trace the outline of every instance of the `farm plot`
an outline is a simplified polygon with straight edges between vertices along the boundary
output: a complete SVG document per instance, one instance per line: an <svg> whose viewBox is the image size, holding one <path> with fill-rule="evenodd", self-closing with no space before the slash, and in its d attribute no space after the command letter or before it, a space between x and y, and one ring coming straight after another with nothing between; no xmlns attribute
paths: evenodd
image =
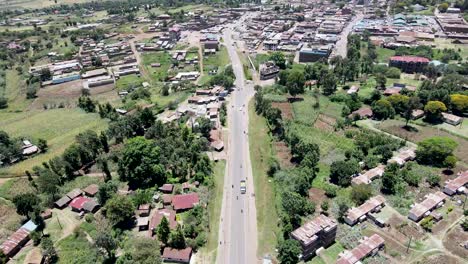
<svg viewBox="0 0 468 264"><path fill-rule="evenodd" d="M286 120L290 120L294 118L294 115L291 103L287 102L272 102L272 107L275 108L279 109L281 112L282 119Z"/></svg>

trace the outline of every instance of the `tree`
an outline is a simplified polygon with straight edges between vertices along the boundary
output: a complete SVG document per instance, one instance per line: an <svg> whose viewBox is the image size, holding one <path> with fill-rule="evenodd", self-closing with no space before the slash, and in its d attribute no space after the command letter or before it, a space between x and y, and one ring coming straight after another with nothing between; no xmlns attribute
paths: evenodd
<svg viewBox="0 0 468 264"><path fill-rule="evenodd" d="M449 6L449 4L445 2L443 3L441 3L438 7L438 9L441 10L439 11L443 13L447 12L447 10Z"/></svg>
<svg viewBox="0 0 468 264"><path fill-rule="evenodd" d="M161 157L160 149L150 140L146 139L143 137L130 138L126 143L122 152L122 157L118 163L118 172L121 180L128 181L130 186L135 187L139 186L146 187L150 187L155 184L162 185L166 179L166 174L164 168L160 162L160 155Z"/></svg>
<svg viewBox="0 0 468 264"><path fill-rule="evenodd" d="M270 56L269 59L274 62L276 66L277 66L281 69L285 69L286 67L286 61L283 53L279 51L275 51L277 52L273 52Z"/></svg>
<svg viewBox="0 0 468 264"><path fill-rule="evenodd" d="M105 215L110 221L113 225L125 225L129 223L133 217L135 208L133 204L130 199L125 196L116 195L111 198L107 202L105 206Z"/></svg>
<svg viewBox="0 0 468 264"><path fill-rule="evenodd" d="M384 173L382 177L382 185L381 190L383 193L390 194L396 194L398 189L398 184L400 184L401 180L400 168L399 168L398 164L394 163L390 163L386 168Z"/></svg>
<svg viewBox="0 0 468 264"><path fill-rule="evenodd" d="M296 97L297 94L301 94L304 93L304 88L305 80L303 72L298 70L292 70L288 76L287 81L287 87L288 91L291 96Z"/></svg>
<svg viewBox="0 0 468 264"><path fill-rule="evenodd" d="M6 109L8 106L8 99L4 97L0 97L0 109Z"/></svg>
<svg viewBox="0 0 468 264"><path fill-rule="evenodd" d="M159 225L157 228L157 236L159 240L160 241L165 244L167 244L169 237L171 231L170 230L169 222L165 216L163 216Z"/></svg>
<svg viewBox="0 0 468 264"><path fill-rule="evenodd" d="M299 255L300 255L302 251L300 245L298 241L293 239L288 239L284 241L283 241L279 244L278 255L278 260L279 260L281 264L295 264L299 262Z"/></svg>
<svg viewBox="0 0 468 264"><path fill-rule="evenodd" d="M109 152L109 148L107 135L103 132L102 131L100 135L99 139L100 137L100 142L105 153L108 153Z"/></svg>
<svg viewBox="0 0 468 264"><path fill-rule="evenodd" d="M283 193L281 197L281 201L283 208L287 214L291 217L293 217L302 216L310 213L314 211L315 206L311 206L311 204L307 199L303 197L299 194L294 192L287 191Z"/></svg>
<svg viewBox="0 0 468 264"><path fill-rule="evenodd" d="M100 249L105 251L107 256L111 260L115 258L115 256L114 252L117 248L117 242L112 236L110 232L109 231L111 230L107 230L104 232L98 232L95 239L95 245Z"/></svg>
<svg viewBox="0 0 468 264"><path fill-rule="evenodd" d="M360 167L358 163L355 159L352 159L348 161L336 161L331 164L330 173L330 181L335 184L340 186L345 187L349 186L351 184L351 180L353 176L354 175L360 171Z"/></svg>
<svg viewBox="0 0 468 264"><path fill-rule="evenodd" d="M109 182L102 183L99 187L97 195L97 198L100 204L104 205L107 201L108 200L117 192L118 188L117 184L111 181L107 181Z"/></svg>
<svg viewBox="0 0 468 264"><path fill-rule="evenodd" d="M463 229L466 233L468 230L468 218L465 218L461 223L462 230Z"/></svg>
<svg viewBox="0 0 468 264"><path fill-rule="evenodd" d="M408 96L399 94L394 94L386 98L390 102L396 113L400 114L403 113L408 106L410 98Z"/></svg>
<svg viewBox="0 0 468 264"><path fill-rule="evenodd" d="M196 127L196 131L200 132L204 137L208 139L210 136L210 131L212 130L213 126L213 124L209 118L199 117L201 118L197 118L198 127L197 125Z"/></svg>
<svg viewBox="0 0 468 264"><path fill-rule="evenodd" d="M186 243L182 227L181 225L177 225L177 228L173 231L171 232L170 237L170 243L171 247L178 249L182 249L186 247Z"/></svg>
<svg viewBox="0 0 468 264"><path fill-rule="evenodd" d="M38 138L38 142L37 146L41 151L42 152L47 152L48 147L47 140L40 138L39 140Z"/></svg>
<svg viewBox="0 0 468 264"><path fill-rule="evenodd" d="M458 145L459 144L449 137L431 137L419 142L418 147L416 151L416 160L420 163L434 166L438 167L442 167L446 158L452 155L453 152Z"/></svg>
<svg viewBox="0 0 468 264"><path fill-rule="evenodd" d="M370 185L364 184L354 185L351 191L351 198L356 204L360 205L362 204L372 196L372 189Z"/></svg>
<svg viewBox="0 0 468 264"><path fill-rule="evenodd" d="M372 106L373 116L378 119L383 120L390 118L391 118L395 115L395 111L391 104L388 100L384 99L380 99L372 104Z"/></svg>
<svg viewBox="0 0 468 264"><path fill-rule="evenodd" d="M440 122L441 119L442 121L442 112L448 111L446 106L443 102L437 101L430 101L425 105L424 110L426 113L426 117L427 121L435 123L436 122Z"/></svg>
<svg viewBox="0 0 468 264"><path fill-rule="evenodd" d="M24 216L28 216L28 214L38 209L40 203L40 199L36 194L30 193L23 193L25 194L20 194L14 197L13 200L14 205L15 203L17 213Z"/></svg>
<svg viewBox="0 0 468 264"><path fill-rule="evenodd" d="M457 158L453 155L450 155L446 157L443 163L444 167L445 167L450 170L454 168L455 168L457 162Z"/></svg>
<svg viewBox="0 0 468 264"><path fill-rule="evenodd" d="M160 254L160 248L159 244L157 240L150 238L136 236L128 240L128 248L125 249L125 253L118 259L117 264L161 264L162 262Z"/></svg>
<svg viewBox="0 0 468 264"><path fill-rule="evenodd" d="M440 176L436 174L430 173L431 174L427 175L426 180L431 186L436 187L434 186L439 186L441 179L441 177Z"/></svg>
<svg viewBox="0 0 468 264"><path fill-rule="evenodd" d="M376 78L377 87L383 89L387 86L386 85L387 80L385 76L386 75L381 74L377 74L375 78Z"/></svg>
<svg viewBox="0 0 468 264"><path fill-rule="evenodd" d="M43 237L41 241L42 257L43 255L45 259L49 261L48 263L55 263L56 260L58 255L55 248L54 247L53 241L49 238L51 237Z"/></svg>
<svg viewBox="0 0 468 264"><path fill-rule="evenodd" d="M460 114L467 112L468 112L468 95L458 94L452 94L451 96L450 94L450 98L452 109L453 111Z"/></svg>
<svg viewBox="0 0 468 264"><path fill-rule="evenodd" d="M414 96L412 97L410 97L405 109L404 108L403 116L405 119L406 120L405 127L408 127L409 120L412 118L412 114L414 110L419 109L421 106L420 100L418 97Z"/></svg>
<svg viewBox="0 0 468 264"><path fill-rule="evenodd" d="M323 94L326 95L330 95L334 93L336 91L337 87L337 83L338 81L335 75L330 71L326 73L325 76L321 77L322 79L323 77Z"/></svg>

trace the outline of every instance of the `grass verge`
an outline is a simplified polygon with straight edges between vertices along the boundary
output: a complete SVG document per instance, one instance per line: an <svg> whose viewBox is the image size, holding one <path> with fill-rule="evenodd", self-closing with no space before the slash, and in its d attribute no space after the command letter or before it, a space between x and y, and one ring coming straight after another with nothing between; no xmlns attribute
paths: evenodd
<svg viewBox="0 0 468 264"><path fill-rule="evenodd" d="M257 220L258 238L258 248L257 255L262 256L267 253L272 254L274 251L277 239L277 234L279 233L278 218L274 201L276 200L273 183L268 179L267 171L268 169L268 160L273 155L272 142L265 120L254 112L254 104L253 100L249 104L249 141L250 155L256 195Z"/></svg>

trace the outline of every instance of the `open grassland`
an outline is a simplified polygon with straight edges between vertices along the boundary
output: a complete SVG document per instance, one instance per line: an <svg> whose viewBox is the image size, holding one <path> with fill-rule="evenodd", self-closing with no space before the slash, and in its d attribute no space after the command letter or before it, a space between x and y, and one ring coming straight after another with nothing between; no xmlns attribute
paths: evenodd
<svg viewBox="0 0 468 264"><path fill-rule="evenodd" d="M144 81L144 79L139 76L135 74L130 74L132 75L128 75L120 77L116 82L116 86L118 90L118 91L127 90L133 88L137 88L141 86Z"/></svg>
<svg viewBox="0 0 468 264"><path fill-rule="evenodd" d="M207 241L206 247L204 249L205 254L202 254L210 260L204 259L203 263L215 263L216 257L216 251L218 244L218 239L219 223L220 219L223 193L225 170L226 166L226 161L222 160L214 164L214 170L213 177L214 185L210 199L212 202L208 204L208 209L210 230Z"/></svg>
<svg viewBox="0 0 468 264"><path fill-rule="evenodd" d="M16 113L0 113L0 127L8 133L17 137L21 137L35 140L42 138L48 140L49 149L46 153L40 154L11 166L0 169L0 177L22 175L25 170L30 170L33 166L38 165L60 154L70 145L74 142L74 137L78 134L89 129L99 132L107 128L107 122L96 114L88 114L79 109L54 109L52 110Z"/></svg>
<svg viewBox="0 0 468 264"><path fill-rule="evenodd" d="M49 7L54 5L67 4L82 3L87 2L91 2L91 0L56 0L58 1L50 0L0 0L0 9L6 8L4 9L23 8L42 8Z"/></svg>
<svg viewBox="0 0 468 264"><path fill-rule="evenodd" d="M171 57L169 53L162 51L158 52L146 52L141 54L143 64L147 71L150 75L152 80L157 82L160 81L164 81L168 75L168 72L171 65ZM162 65L159 67L151 67L151 63L159 63Z"/></svg>
<svg viewBox="0 0 468 264"><path fill-rule="evenodd" d="M278 217L275 206L275 196L274 185L267 175L268 165L268 161L273 154L272 145L272 139L268 133L268 129L265 119L255 114L253 99L249 104L249 133L250 155L252 163L252 170L254 181L256 197L257 218L258 240L258 255L262 256L267 253L272 254L274 251L279 231L278 221Z"/></svg>
<svg viewBox="0 0 468 264"><path fill-rule="evenodd" d="M226 46L224 46L220 45L219 51L216 52L216 54L209 55L205 55L203 59L203 71L206 75L209 71L214 70L219 70L230 64L230 61Z"/></svg>

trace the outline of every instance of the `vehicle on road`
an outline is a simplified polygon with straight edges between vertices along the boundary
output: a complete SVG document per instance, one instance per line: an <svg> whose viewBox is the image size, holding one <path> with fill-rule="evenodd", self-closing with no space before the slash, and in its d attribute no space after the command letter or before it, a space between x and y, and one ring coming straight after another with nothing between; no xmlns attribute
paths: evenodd
<svg viewBox="0 0 468 264"><path fill-rule="evenodd" d="M241 180L240 185L240 190L241 194L245 194L246 192L246 184L245 180Z"/></svg>

